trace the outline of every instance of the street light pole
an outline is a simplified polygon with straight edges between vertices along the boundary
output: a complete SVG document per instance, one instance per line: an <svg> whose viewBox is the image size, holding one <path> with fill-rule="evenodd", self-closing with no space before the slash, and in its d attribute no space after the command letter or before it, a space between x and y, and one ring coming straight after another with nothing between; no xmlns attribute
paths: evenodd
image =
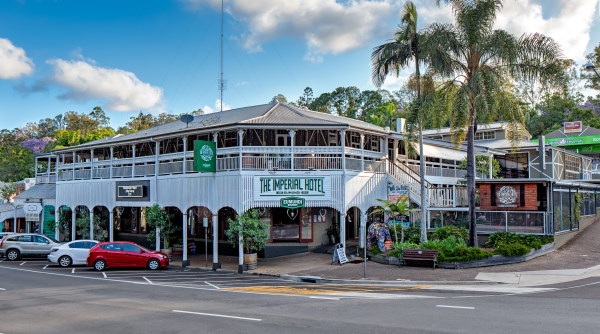
<svg viewBox="0 0 600 334"><path fill-rule="evenodd" d="M600 77L600 75L596 69L596 67L592 62L588 62L585 66L585 69L589 71L591 71L590 70L594 72L599 79Z"/></svg>

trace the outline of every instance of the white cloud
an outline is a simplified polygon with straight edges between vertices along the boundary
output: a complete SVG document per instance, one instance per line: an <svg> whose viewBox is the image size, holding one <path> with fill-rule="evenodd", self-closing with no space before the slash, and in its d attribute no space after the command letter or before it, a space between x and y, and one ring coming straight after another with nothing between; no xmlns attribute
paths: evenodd
<svg viewBox="0 0 600 334"><path fill-rule="evenodd" d="M336 54L366 46L378 38L389 36L393 30L388 21L399 17L399 0L370 1L366 0L337 1L333 0L252 0L231 0L226 3L226 11L235 18L247 23L249 32L241 36L243 47L253 52L260 51L262 44L268 41L284 37L298 37L304 40L307 46L307 53L304 58L311 61L322 61L322 54ZM220 0L180 0L195 8L205 4L220 9Z"/></svg>
<svg viewBox="0 0 600 334"><path fill-rule="evenodd" d="M113 111L128 111L144 109L152 111L160 111L164 107L163 92L161 88L152 86L147 83L140 81L134 73L119 69L103 68L82 60L73 61L54 59L46 62L54 67L54 72L51 78L55 83L68 89L66 93L60 96L62 98L76 100L103 99L107 101L106 109Z"/></svg>
<svg viewBox="0 0 600 334"><path fill-rule="evenodd" d="M221 100L219 99L218 98L215 102L214 107L213 107L206 105L203 107L202 108L202 109L206 115L207 114L217 112L221 110ZM229 105L225 103L223 103L223 111L232 109L232 106Z"/></svg>
<svg viewBox="0 0 600 334"><path fill-rule="evenodd" d="M12 44L11 40L0 38L0 79L14 79L33 73L34 68L34 64L32 60L26 56L25 50Z"/></svg>
<svg viewBox="0 0 600 334"><path fill-rule="evenodd" d="M599 2L598 0L559 0L553 1L531 0L504 0L503 6L498 15L495 28L503 29L517 36L527 33L540 33L553 38L562 47L564 56L580 63L584 61L587 46L590 40L590 32ZM427 25L434 22L452 22L452 14L447 6L436 7L433 3L422 0L417 3L419 15ZM548 12L557 13L552 16L548 16Z"/></svg>

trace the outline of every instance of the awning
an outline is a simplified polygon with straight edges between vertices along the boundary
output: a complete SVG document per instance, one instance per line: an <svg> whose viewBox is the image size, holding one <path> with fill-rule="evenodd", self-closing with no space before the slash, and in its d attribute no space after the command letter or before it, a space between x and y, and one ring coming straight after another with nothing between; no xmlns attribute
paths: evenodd
<svg viewBox="0 0 600 334"><path fill-rule="evenodd" d="M8 219L13 219L15 214L14 213L14 209L9 209L11 210L0 212L0 222L3 222ZM17 218L25 218L25 213L22 207L18 208L16 214Z"/></svg>
<svg viewBox="0 0 600 334"><path fill-rule="evenodd" d="M461 151L449 148L445 148L443 147L424 144L424 152L426 157L430 157L444 159L449 160L462 161L466 156L466 152ZM418 143L415 143L414 146L417 153L420 153L419 147Z"/></svg>

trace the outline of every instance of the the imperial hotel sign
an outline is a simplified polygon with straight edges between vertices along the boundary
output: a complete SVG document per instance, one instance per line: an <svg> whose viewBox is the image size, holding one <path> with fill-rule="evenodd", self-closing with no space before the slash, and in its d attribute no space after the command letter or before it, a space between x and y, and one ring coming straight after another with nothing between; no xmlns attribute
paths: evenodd
<svg viewBox="0 0 600 334"><path fill-rule="evenodd" d="M271 200L277 197L295 196L308 197L318 197L317 200L328 200L331 196L331 182L330 177L325 176L305 177L268 177L256 176L254 179L254 190L255 200Z"/></svg>

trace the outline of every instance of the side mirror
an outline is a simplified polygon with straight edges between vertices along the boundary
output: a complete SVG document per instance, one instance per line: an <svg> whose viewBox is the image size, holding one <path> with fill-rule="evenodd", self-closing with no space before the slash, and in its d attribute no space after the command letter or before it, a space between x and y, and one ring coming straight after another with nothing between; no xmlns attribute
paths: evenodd
<svg viewBox="0 0 600 334"><path fill-rule="evenodd" d="M140 249L140 253L144 253L146 252L142 249Z"/></svg>

